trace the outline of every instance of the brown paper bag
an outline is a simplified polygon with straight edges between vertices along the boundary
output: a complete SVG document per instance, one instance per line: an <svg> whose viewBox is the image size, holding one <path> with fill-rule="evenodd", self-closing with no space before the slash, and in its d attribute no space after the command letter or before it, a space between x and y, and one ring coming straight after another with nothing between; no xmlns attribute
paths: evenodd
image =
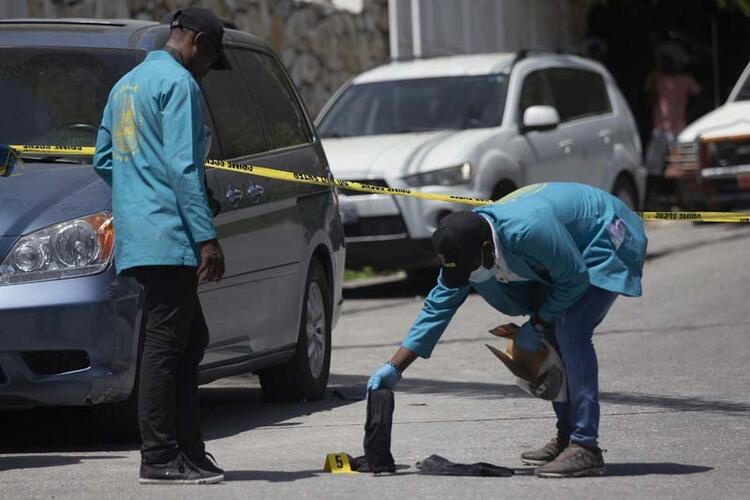
<svg viewBox="0 0 750 500"><path fill-rule="evenodd" d="M506 348L504 351L496 348L488 344L485 344L492 353L516 376L531 383L536 383L538 379L539 371L542 364L548 356L548 349L542 344L537 351L531 352L515 347L513 339L519 328L516 324L512 324L501 325L489 331L496 336L507 339Z"/></svg>

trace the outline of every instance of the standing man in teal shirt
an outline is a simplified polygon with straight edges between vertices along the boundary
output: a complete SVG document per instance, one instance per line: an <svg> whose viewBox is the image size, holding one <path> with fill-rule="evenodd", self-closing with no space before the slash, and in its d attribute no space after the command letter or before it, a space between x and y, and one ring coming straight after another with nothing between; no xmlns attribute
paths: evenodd
<svg viewBox="0 0 750 500"><path fill-rule="evenodd" d="M546 183L527 186L490 205L472 211L452 214L441 220L433 237L433 246L443 265L438 282L425 301L423 308L395 355L369 378L367 390L395 386L404 370L418 357L428 358L455 313L473 288L494 308L508 315L529 315L530 319L519 330L513 341L521 356L528 356L539 348L542 338L546 337L555 344L565 367L568 401L552 403L557 419L557 436L542 448L522 455L524 463L541 466L535 471L539 477L567 477L605 474L605 466L598 444L599 411L597 358L592 342L593 331L601 323L618 295L640 296L642 270L646 253L647 240L641 219L614 196L590 186L571 183ZM546 291L540 301L536 292L540 286Z"/></svg>
<svg viewBox="0 0 750 500"><path fill-rule="evenodd" d="M208 331L197 294L198 280L219 280L224 272L224 257L216 237L204 183L205 140L203 124L201 92L197 82L212 68L223 69L229 67L222 48L223 24L207 9L185 8L172 15L169 39L163 50L152 52L112 88L99 129L94 160L94 168L112 188L115 235L115 263L118 273L134 276L144 287L147 320L139 373L138 401L139 423L143 443L140 483L214 483L223 481L223 472L206 452L200 428L198 385L198 367L208 342Z"/></svg>

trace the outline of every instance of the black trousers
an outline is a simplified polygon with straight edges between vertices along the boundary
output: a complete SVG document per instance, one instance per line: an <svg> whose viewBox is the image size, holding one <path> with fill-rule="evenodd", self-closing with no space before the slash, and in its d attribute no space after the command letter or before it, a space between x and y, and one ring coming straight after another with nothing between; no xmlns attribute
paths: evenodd
<svg viewBox="0 0 750 500"><path fill-rule="evenodd" d="M208 343L208 330L197 294L197 281L196 268L183 266L144 266L130 270L129 274L134 276L145 288L145 312L147 319L139 376L138 412L142 443L142 460L146 463L162 463L173 459L181 449L189 456L202 456L205 450L200 424L200 412L198 388L198 367Z"/></svg>

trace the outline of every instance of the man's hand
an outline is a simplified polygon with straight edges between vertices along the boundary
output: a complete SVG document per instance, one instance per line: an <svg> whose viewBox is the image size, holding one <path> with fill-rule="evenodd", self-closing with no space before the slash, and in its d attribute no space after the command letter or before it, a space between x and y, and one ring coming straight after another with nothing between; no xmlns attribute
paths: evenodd
<svg viewBox="0 0 750 500"><path fill-rule="evenodd" d="M400 378L400 375L394 364L389 362L380 367L369 379L367 385L367 392L378 389L382 387L393 389Z"/></svg>
<svg viewBox="0 0 750 500"><path fill-rule="evenodd" d="M217 281L223 277L225 270L224 255L218 240L214 239L202 243L200 252L201 256L201 263L197 273L200 282Z"/></svg>
<svg viewBox="0 0 750 500"><path fill-rule="evenodd" d="M543 336L543 332L536 331L533 327L531 321L528 321L522 325L514 337L514 342L515 346L529 352L536 351L540 346Z"/></svg>
<svg viewBox="0 0 750 500"><path fill-rule="evenodd" d="M520 327L513 323L506 324L500 325L488 331L492 334L498 337L504 338L513 339L517 333Z"/></svg>

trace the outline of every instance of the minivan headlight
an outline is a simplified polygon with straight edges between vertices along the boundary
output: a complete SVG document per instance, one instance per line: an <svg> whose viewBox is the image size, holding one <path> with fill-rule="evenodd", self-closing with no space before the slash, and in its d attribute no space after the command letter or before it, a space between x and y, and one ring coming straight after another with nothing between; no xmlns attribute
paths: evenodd
<svg viewBox="0 0 750 500"><path fill-rule="evenodd" d="M473 169L471 164L467 162L462 164L445 168L423 172L404 177L405 183L412 187L428 186L433 185L449 186L469 183L473 175Z"/></svg>
<svg viewBox="0 0 750 500"><path fill-rule="evenodd" d="M104 270L112 261L114 236L111 213L102 212L93 215L69 220L37 231L21 238L14 246L0 265L0 286L14 284L84 276L98 273Z"/></svg>

